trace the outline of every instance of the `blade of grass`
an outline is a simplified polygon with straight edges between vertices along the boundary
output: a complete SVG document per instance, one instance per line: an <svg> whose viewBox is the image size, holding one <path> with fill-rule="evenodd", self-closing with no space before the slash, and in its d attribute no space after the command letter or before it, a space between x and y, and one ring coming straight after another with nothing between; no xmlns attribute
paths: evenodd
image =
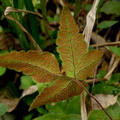
<svg viewBox="0 0 120 120"><path fill-rule="evenodd" d="M7 6L11 6L11 4L10 0L0 0L4 5L6 7Z"/></svg>
<svg viewBox="0 0 120 120"><path fill-rule="evenodd" d="M11 6L12 8L12 3L11 5L10 0L1 0L2 4L4 4L4 7ZM17 30L15 26L15 23L14 23L9 20L7 20L9 24L7 25L9 25L14 29L12 30L17 32ZM4 8L2 9L4 10ZM3 11L3 12L4 12L5 11ZM3 14L3 13L2 12L2 14Z"/></svg>
<svg viewBox="0 0 120 120"><path fill-rule="evenodd" d="M13 0L14 5L13 8L23 9L24 5L24 0L20 0L16 1L18 0ZM19 21L22 25L23 20L22 13L18 13L19 15L19 19L20 17Z"/></svg>
<svg viewBox="0 0 120 120"><path fill-rule="evenodd" d="M44 19L47 19L47 15L46 6L46 0L40 0L40 2L42 14L44 17Z"/></svg>
<svg viewBox="0 0 120 120"><path fill-rule="evenodd" d="M29 39L33 44L36 49L41 53L43 51L41 49L36 42L29 32L16 20L10 15L9 14L14 11L14 9L15 8L9 7L7 7L4 13L4 14L9 20L14 21L15 21L17 25L18 25L21 30L25 32ZM17 11L17 10L16 8L15 11Z"/></svg>
<svg viewBox="0 0 120 120"><path fill-rule="evenodd" d="M75 19L78 15L80 10L81 10L82 6L82 3L81 5L82 0L75 0L75 4L74 13L74 17Z"/></svg>
<svg viewBox="0 0 120 120"><path fill-rule="evenodd" d="M24 7L24 0L18 0L18 8L21 9Z"/></svg>
<svg viewBox="0 0 120 120"><path fill-rule="evenodd" d="M23 20L22 12L16 12L18 13L20 18L19 22L28 30L29 29L27 24L25 20L24 18ZM18 0L18 7L15 7L13 8L24 9L24 3L25 5L24 0ZM17 0L15 0L15 1L16 1Z"/></svg>
<svg viewBox="0 0 120 120"><path fill-rule="evenodd" d="M82 11L84 11L85 8L88 2L88 0L85 1L83 6L81 5L81 1L78 0L76 0L76 6L75 6L75 9L74 12L75 14L74 14L74 18L77 19L77 17L78 17ZM80 6L81 5L81 6Z"/></svg>
<svg viewBox="0 0 120 120"><path fill-rule="evenodd" d="M28 50L29 49L29 45L27 41L27 39L24 33L21 29L17 27L16 23L11 21L7 19L8 23L8 26L9 24L12 28L11 32L12 31L13 32L18 36L21 46L24 50ZM14 6L13 2L12 4L13 0L12 2L9 0L2 0L1 2L3 3L5 7L12 6ZM15 13L11 13L12 17L13 15L15 19L18 18L14 16L17 16L13 14ZM17 3L15 3L16 6Z"/></svg>
<svg viewBox="0 0 120 120"><path fill-rule="evenodd" d="M37 21L36 16L32 14L28 14L28 19L30 30L30 32L33 37L38 44L39 46L40 44L39 33ZM34 13L34 9L33 4L31 0L24 0L26 9L30 11L33 11Z"/></svg>
<svg viewBox="0 0 120 120"><path fill-rule="evenodd" d="M42 13L43 17L43 21L44 27L46 38L49 38L48 27L47 21L47 17L46 4L47 4L46 0L41 0L40 3Z"/></svg>
<svg viewBox="0 0 120 120"><path fill-rule="evenodd" d="M15 5L11 7L19 8L18 7L18 0L12 0L13 3L11 3Z"/></svg>
<svg viewBox="0 0 120 120"><path fill-rule="evenodd" d="M12 12L15 23L13 24L15 24L14 27L16 27L17 31L16 31L19 38L19 39L21 46L24 50L28 50L29 49L29 45L27 41L27 38L23 31L19 28L16 22L16 21L20 21L22 25L22 14L20 14ZM15 0L12 0L12 5L13 9L14 7L16 5L17 8L18 4L17 6L17 2L14 1ZM14 2L15 2L15 5L14 5Z"/></svg>

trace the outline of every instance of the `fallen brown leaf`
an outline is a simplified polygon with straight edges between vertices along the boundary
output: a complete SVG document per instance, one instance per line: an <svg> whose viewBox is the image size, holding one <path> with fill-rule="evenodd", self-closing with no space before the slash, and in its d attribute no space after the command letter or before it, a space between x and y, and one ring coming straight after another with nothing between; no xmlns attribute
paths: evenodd
<svg viewBox="0 0 120 120"><path fill-rule="evenodd" d="M22 94L20 98L10 98L6 97L3 95L0 96L0 103L2 103L6 104L9 108L7 112L10 112L14 110L18 104L20 100L24 97L33 93L38 90L38 89L37 85L32 85L34 86L31 86L25 89Z"/></svg>
<svg viewBox="0 0 120 120"><path fill-rule="evenodd" d="M118 96L116 96L108 94L107 95L103 94L98 94L94 96L101 104L104 108L106 108L111 105L112 105L117 102L117 100ZM97 103L92 99L91 98L92 104L92 108L95 109L101 109Z"/></svg>

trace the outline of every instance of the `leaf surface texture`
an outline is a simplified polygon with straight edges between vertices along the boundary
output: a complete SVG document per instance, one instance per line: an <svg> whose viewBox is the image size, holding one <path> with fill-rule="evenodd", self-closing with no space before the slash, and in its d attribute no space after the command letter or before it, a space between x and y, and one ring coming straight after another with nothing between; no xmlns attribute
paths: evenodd
<svg viewBox="0 0 120 120"><path fill-rule="evenodd" d="M57 51L59 52L61 60L62 60L62 70L66 72L62 73L59 68L59 65L55 57L52 53L46 52L40 53L34 50L31 50L27 52L23 51L17 52L18 51L13 51L13 52L0 55L0 66L5 67L7 67L14 70L23 72L24 74L31 75L37 83L38 82L42 82L46 83L51 82L51 86L45 88L36 98L33 102L30 108L30 110L37 107L45 104L48 103L61 101L66 99L80 94L83 90L83 88L77 84L74 80L83 80L93 76L94 74L94 70L99 61L103 54L102 52L98 50L94 50L88 51L87 44L84 40L82 34L79 33L79 30L68 8L64 6L61 17L60 29L58 34L58 38L56 43L58 47L57 46ZM86 84L82 81L81 83L86 87Z"/></svg>
<svg viewBox="0 0 120 120"><path fill-rule="evenodd" d="M37 106L41 106L47 103L49 103L61 101L74 96L81 94L81 93L83 90L83 88L81 87L74 81L70 78L66 77L62 76L64 77L61 77L55 80L53 85L44 89L43 92L40 93L37 97L32 104L30 108L30 110L37 107ZM85 87L86 85L86 84L82 82Z"/></svg>
<svg viewBox="0 0 120 120"><path fill-rule="evenodd" d="M58 34L57 45L58 45L57 49L60 54L60 57L62 61L63 70L67 71L66 72L66 75L70 77L75 78L75 77L81 80L83 80L89 77L93 76L94 72L93 71L99 60L103 54L101 51L95 51L95 50L88 52L87 44L84 40L82 34L79 33L79 30L71 14L70 13L69 9L66 7L64 7L61 17L61 21L60 30ZM85 73L88 72L90 73ZM91 72L90 70L91 68Z"/></svg>
<svg viewBox="0 0 120 120"><path fill-rule="evenodd" d="M13 69L18 71L22 71L23 73L27 75L31 75L37 83L38 82L49 82L55 79L59 76L61 75L59 68L58 62L57 61L53 54L49 53L50 52L45 52L41 54L40 54L36 51L32 51L26 52L22 51L20 52L12 51L14 52L3 54L4 55L0 55L0 66L5 67L9 67L7 68Z"/></svg>

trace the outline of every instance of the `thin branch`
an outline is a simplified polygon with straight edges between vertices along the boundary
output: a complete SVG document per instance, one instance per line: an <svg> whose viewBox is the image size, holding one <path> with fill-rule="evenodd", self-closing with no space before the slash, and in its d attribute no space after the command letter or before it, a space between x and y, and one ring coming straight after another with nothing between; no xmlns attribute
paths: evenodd
<svg viewBox="0 0 120 120"><path fill-rule="evenodd" d="M100 78L98 79L89 79L85 80L86 83L91 84L94 82L92 81L97 82L104 81L108 80L104 78Z"/></svg>
<svg viewBox="0 0 120 120"><path fill-rule="evenodd" d="M109 72L112 67L114 63L116 55L114 54L113 53L109 64L108 70ZM120 29L117 34L116 39L116 40L114 41L119 42L120 36Z"/></svg>
<svg viewBox="0 0 120 120"><path fill-rule="evenodd" d="M97 47L110 46L120 46L120 42L111 42L107 43L101 44L90 45L93 47Z"/></svg>
<svg viewBox="0 0 120 120"><path fill-rule="evenodd" d="M64 4L63 0L57 0L61 6L64 6Z"/></svg>
<svg viewBox="0 0 120 120"><path fill-rule="evenodd" d="M77 14L75 17L76 19L80 14L85 8L88 2L88 0L86 0L83 7L82 8Z"/></svg>
<svg viewBox="0 0 120 120"><path fill-rule="evenodd" d="M31 11L26 10L18 9L11 7L7 7L9 8L9 12L7 13L15 11L13 12L21 12L28 13L36 15L41 18L43 18L43 17L40 13ZM6 9L7 9L7 8L6 7Z"/></svg>
<svg viewBox="0 0 120 120"><path fill-rule="evenodd" d="M116 59L111 69L106 75L104 78L109 80L113 72L118 65L120 61L120 58L118 57L116 57Z"/></svg>
<svg viewBox="0 0 120 120"><path fill-rule="evenodd" d="M114 120L112 118L104 108L100 103L93 95L88 92L88 91L81 82L82 81L80 81L76 79L72 80L75 81L77 83L79 83L77 84L81 86L79 87L81 87L85 90L87 94L95 100L102 109L110 119L110 120Z"/></svg>
<svg viewBox="0 0 120 120"><path fill-rule="evenodd" d="M12 13L14 8L11 7L7 7L4 13L4 14L6 17L7 18L12 21L15 21L17 24L21 29L22 30L25 32L29 39L33 44L34 46L38 51L38 52L42 53L42 50L36 42L29 32L16 20L10 15L11 11ZM16 10L17 10L17 9L16 8Z"/></svg>

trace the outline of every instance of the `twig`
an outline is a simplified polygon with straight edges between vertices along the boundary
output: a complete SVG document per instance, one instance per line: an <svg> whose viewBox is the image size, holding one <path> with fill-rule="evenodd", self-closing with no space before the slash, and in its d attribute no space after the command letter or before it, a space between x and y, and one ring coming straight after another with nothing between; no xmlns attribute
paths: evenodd
<svg viewBox="0 0 120 120"><path fill-rule="evenodd" d="M88 0L86 0L83 7L82 8L77 14L75 17L76 19L80 14L85 8L88 2Z"/></svg>
<svg viewBox="0 0 120 120"><path fill-rule="evenodd" d="M33 14L39 16L37 17L43 18L43 17L40 13L31 11L19 9L14 8L10 7L7 7L9 8L9 12L14 12L12 11L17 12L21 12ZM7 9L8 8L6 8L6 9Z"/></svg>
<svg viewBox="0 0 120 120"><path fill-rule="evenodd" d="M64 6L64 4L63 0L57 0L60 4L60 5Z"/></svg>
<svg viewBox="0 0 120 120"><path fill-rule="evenodd" d="M112 54L112 55L109 65L108 71L112 68L115 58L115 54ZM118 31L117 36L115 41L118 42L120 38L120 31Z"/></svg>
<svg viewBox="0 0 120 120"><path fill-rule="evenodd" d="M85 90L87 94L95 100L102 109L110 119L110 120L114 120L112 118L104 108L100 103L93 95L88 92L88 91L81 82L82 81L80 81L76 79L72 80L75 81L77 83L79 83L77 84L81 86L79 87L81 87Z"/></svg>
<svg viewBox="0 0 120 120"><path fill-rule="evenodd" d="M42 50L41 49L36 42L29 32L16 20L10 15L9 15L12 11L13 13L13 8L11 7L7 7L4 13L4 14L9 20L14 21L17 23L17 24L21 29L22 30L25 32L29 39L33 44L34 46L38 51L38 52L42 53Z"/></svg>
<svg viewBox="0 0 120 120"><path fill-rule="evenodd" d="M109 28L103 38L106 39L106 38L109 33L111 29L112 28Z"/></svg>
<svg viewBox="0 0 120 120"><path fill-rule="evenodd" d="M111 76L111 75L115 69L118 65L120 61L120 58L118 57L116 57L116 59L114 63L112 68L111 69L104 78L109 80Z"/></svg>
<svg viewBox="0 0 120 120"><path fill-rule="evenodd" d="M108 80L104 78L100 78L98 79L91 79L85 80L86 83L91 84L94 82L92 81L97 82L104 81Z"/></svg>
<svg viewBox="0 0 120 120"><path fill-rule="evenodd" d="M90 45L93 47L97 47L110 46L120 46L120 42L111 42L107 43L101 44Z"/></svg>

